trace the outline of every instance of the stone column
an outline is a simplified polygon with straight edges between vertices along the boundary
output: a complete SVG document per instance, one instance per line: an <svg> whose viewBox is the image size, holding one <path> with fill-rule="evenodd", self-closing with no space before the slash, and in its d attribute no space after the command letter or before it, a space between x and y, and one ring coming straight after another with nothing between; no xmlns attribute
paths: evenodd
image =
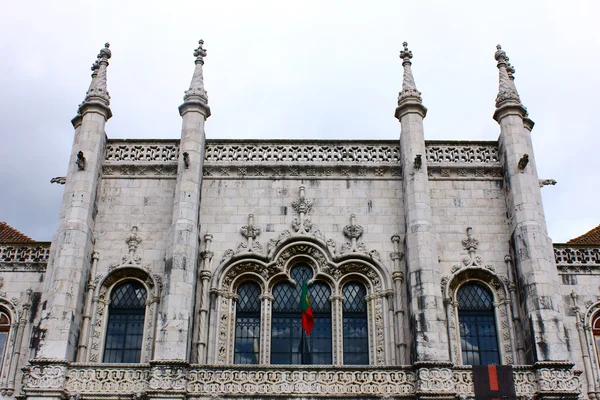
<svg viewBox="0 0 600 400"><path fill-rule="evenodd" d="M493 117L500 124L499 149L504 171L504 177L511 241L515 256L516 277L521 285L525 311L530 324L522 327L530 331L528 336L535 342L527 345L529 361L554 361L567 360L568 356L562 316L563 305L560 293L560 285L554 255L552 242L547 233L531 138L529 129L534 123L527 118L527 111L521 102L513 80L514 68L509 64L505 53L499 45L495 55L499 71L499 91L496 101L496 110Z"/></svg>
<svg viewBox="0 0 600 400"><path fill-rule="evenodd" d="M440 287L441 283L440 268L438 261L437 242L432 223L423 126L423 121L427 110L422 104L421 94L416 88L411 69L412 52L408 51L406 41L400 56L403 60L404 74L402 90L399 95L398 104L395 115L401 123L400 141L403 187L403 198L406 227L405 245L406 249L405 254L410 304L410 320L415 352L413 356L416 361L448 361L448 340Z"/></svg>
<svg viewBox="0 0 600 400"><path fill-rule="evenodd" d="M53 238L51 255L48 264L43 301L46 305L41 324L43 335L37 357L74 361L77 348L77 340L82 322L82 305L84 300L85 288L92 257L94 211L101 167L103 162L106 142L105 124L112 115L109 105L110 96L107 91L106 71L111 54L108 42L100 52L92 68L92 81L84 102L80 105L78 114L73 121L76 131L68 168L58 230Z"/></svg>
<svg viewBox="0 0 600 400"><path fill-rule="evenodd" d="M330 299L332 319L332 361L333 365L344 365L343 342L343 302L344 300L343 295L334 294L330 296Z"/></svg>
<svg viewBox="0 0 600 400"><path fill-rule="evenodd" d="M164 292L158 318L158 334L154 359L159 360L189 360L191 354L193 310L198 263L198 225L205 143L204 123L210 113L206 91L204 89L202 69L206 52L202 47L203 41L199 41L199 47L194 51L196 67L189 90L185 93L184 102L179 108L182 119L182 128L178 172L173 211L173 219L168 238L168 247L166 253Z"/></svg>

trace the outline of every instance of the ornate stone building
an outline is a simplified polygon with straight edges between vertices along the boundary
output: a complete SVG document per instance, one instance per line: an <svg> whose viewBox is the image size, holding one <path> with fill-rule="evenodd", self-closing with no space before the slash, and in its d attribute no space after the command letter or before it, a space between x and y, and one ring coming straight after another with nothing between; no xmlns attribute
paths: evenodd
<svg viewBox="0 0 600 400"><path fill-rule="evenodd" d="M50 399L77 398L84 399L333 398L474 398L474 365L509 365L518 398L596 399L600 388L600 372L596 332L600 332L599 245L553 244L548 236L539 188L548 181L539 181L530 135L533 126L515 88L514 71L500 45L495 54L500 78L494 118L499 124L498 142L426 142L422 124L427 112L412 75L411 54L405 42L401 55L404 78L395 115L402 127L397 141L206 140L203 124L211 114L202 74L205 54L201 41L195 52L195 71L181 107L181 140L109 140L104 127L111 115L106 72L112 54L107 43L92 66L92 83L73 121L74 139L65 185L58 230L50 243L0 244L0 355L0 390L4 398ZM299 292L306 281L316 324L308 337L300 328Z"/></svg>

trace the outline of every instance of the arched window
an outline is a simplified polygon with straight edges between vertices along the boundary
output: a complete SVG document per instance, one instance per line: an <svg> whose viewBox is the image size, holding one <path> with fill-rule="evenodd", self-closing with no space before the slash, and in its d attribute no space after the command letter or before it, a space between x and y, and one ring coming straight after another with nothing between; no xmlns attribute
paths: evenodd
<svg viewBox="0 0 600 400"><path fill-rule="evenodd" d="M108 320L104 353L103 362L108 363L140 363L146 305L146 299L147 295L146 290L140 282L132 280L123 282L114 288L111 295L111 300L108 309Z"/></svg>
<svg viewBox="0 0 600 400"><path fill-rule="evenodd" d="M457 293L458 311L463 365L484 365L499 364L499 358L498 341L493 303L493 297L490 291L481 285L476 283L467 283L460 288Z"/></svg>
<svg viewBox="0 0 600 400"><path fill-rule="evenodd" d="M343 287L343 355L344 365L366 365L369 363L368 340L368 327L367 306L365 298L366 294L365 288L362 284L355 282L350 282Z"/></svg>
<svg viewBox="0 0 600 400"><path fill-rule="evenodd" d="M293 267L290 274L296 285L285 283L278 284L273 291L274 300L272 318L271 341L271 364L332 364L332 342L330 288L327 284L316 282L308 287L308 293L314 317L314 325L310 335L306 336L302 328L301 312L299 308L299 302L303 282L310 280L312 276L312 270L307 265L303 264Z"/></svg>
<svg viewBox="0 0 600 400"><path fill-rule="evenodd" d="M234 359L234 363L239 364L258 364L259 358L260 332L260 288L255 282L247 282L240 285L237 292L238 296L236 307L235 336Z"/></svg>
<svg viewBox="0 0 600 400"><path fill-rule="evenodd" d="M4 362L7 344L11 326L11 321L8 312L0 307L0 370Z"/></svg>

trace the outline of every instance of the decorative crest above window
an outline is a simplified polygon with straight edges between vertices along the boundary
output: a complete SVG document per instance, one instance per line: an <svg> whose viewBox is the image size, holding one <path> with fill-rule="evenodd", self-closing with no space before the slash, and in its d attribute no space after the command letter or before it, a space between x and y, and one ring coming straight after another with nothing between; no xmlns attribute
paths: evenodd
<svg viewBox="0 0 600 400"><path fill-rule="evenodd" d="M482 267L483 263L482 256L476 255L476 251L479 246L479 239L472 235L472 228L468 226L467 230L467 237L462 240L463 248L468 251L468 256L465 256L462 261L462 265L459 264L452 267L451 272L453 273L457 271L463 267ZM490 265L487 265L484 267L494 272L494 267Z"/></svg>

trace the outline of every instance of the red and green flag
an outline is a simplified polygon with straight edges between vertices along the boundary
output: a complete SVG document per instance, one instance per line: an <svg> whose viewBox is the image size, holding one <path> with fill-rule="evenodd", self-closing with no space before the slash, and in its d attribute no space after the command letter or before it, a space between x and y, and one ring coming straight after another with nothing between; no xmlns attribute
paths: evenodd
<svg viewBox="0 0 600 400"><path fill-rule="evenodd" d="M308 294L308 289L307 282L304 280L303 284L299 302L299 308L302 313L302 327L305 331L307 336L309 335L314 325L314 319L309 297Z"/></svg>

